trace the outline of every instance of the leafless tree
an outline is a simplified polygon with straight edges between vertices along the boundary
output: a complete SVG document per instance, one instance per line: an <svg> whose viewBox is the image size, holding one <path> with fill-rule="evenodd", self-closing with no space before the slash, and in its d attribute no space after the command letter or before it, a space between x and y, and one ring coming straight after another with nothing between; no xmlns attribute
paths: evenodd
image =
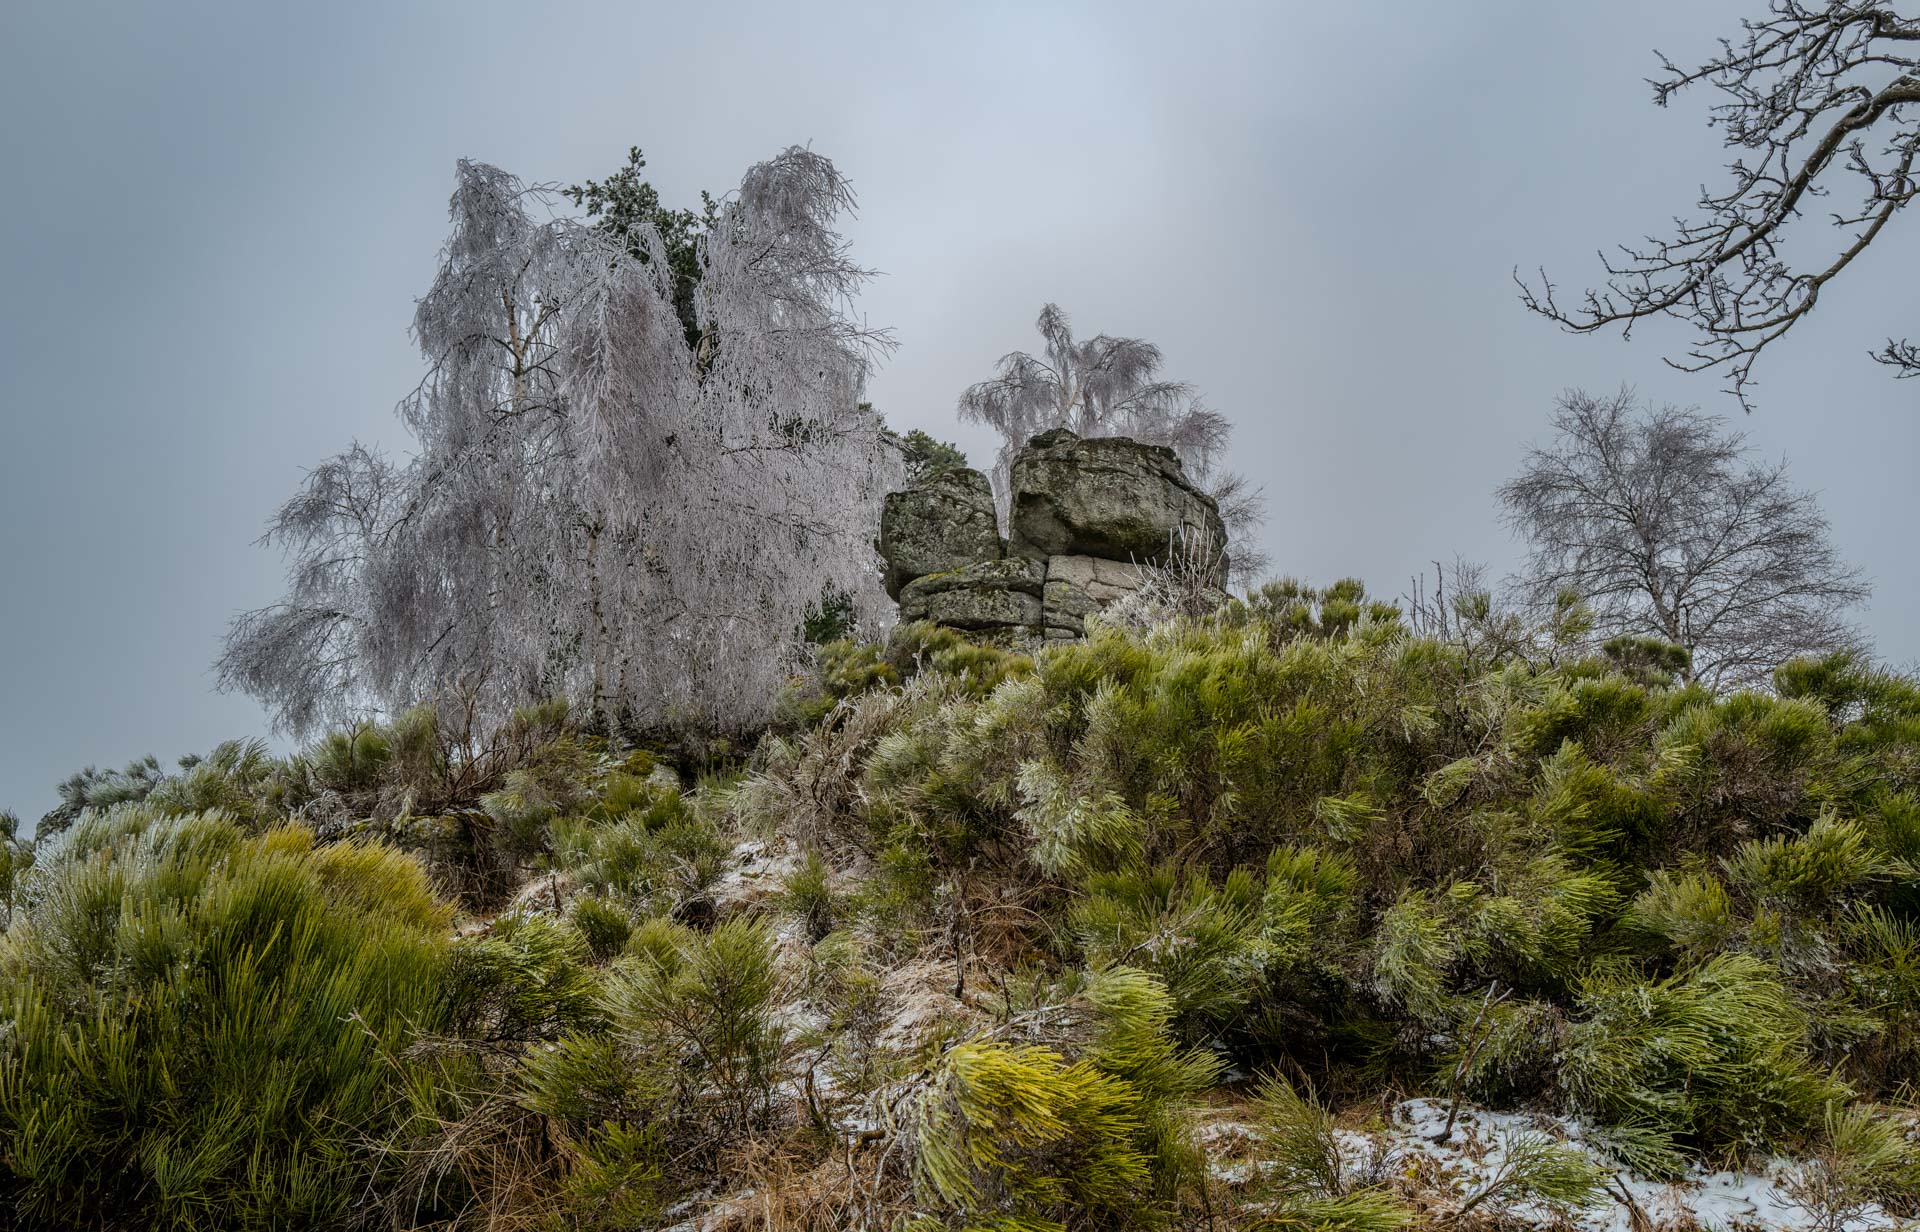
<svg viewBox="0 0 1920 1232"><path fill-rule="evenodd" d="M1858 635L1842 613L1870 593L1857 570L1845 564L1833 548L1814 495L1791 487L1785 463L1754 462L1742 434L1728 431L1723 420L1689 409L1643 407L1626 389L1605 399L1570 390L1558 403L1553 444L1529 450L1521 473L1498 491L1510 524L1532 548L1520 582L1533 601L1547 603L1570 589L1590 604L1598 636L1651 635L1687 649L1693 661L1683 675L1718 687L1762 683L1773 667L1794 656L1857 646Z"/></svg>
<svg viewBox="0 0 1920 1232"><path fill-rule="evenodd" d="M1751 410L1752 370L1761 353L1814 310L1825 287L1865 252L1893 217L1920 194L1914 163L1920 152L1920 17L1902 16L1891 4L1850 0L1770 0L1768 18L1744 21L1740 40L1723 40L1721 54L1688 70L1661 55L1663 76L1651 82L1659 106L1696 83L1712 87L1725 99L1711 109L1711 122L1736 154L1729 185L1701 191L1697 219L1677 219L1673 232L1602 258L1608 277L1604 288L1587 291L1578 307L1562 307L1543 270L1537 286L1521 282L1525 305L1578 333L1618 325L1627 333L1642 319L1664 315L1684 321L1697 333L1690 350L1667 361L1684 371L1723 370L1730 374L1730 391ZM1795 222L1812 203L1840 188L1853 203L1830 214L1836 233L1829 256L1806 263L1783 255ZM1890 339L1873 357L1907 377L1920 375L1920 345Z"/></svg>
<svg viewBox="0 0 1920 1232"><path fill-rule="evenodd" d="M797 628L824 588L852 597L857 614L878 621L887 610L870 541L881 495L901 479L900 464L859 395L874 351L888 344L851 316L850 297L864 279L833 224L853 202L847 183L824 157L797 147L751 169L701 241L695 305L703 330L692 343L676 312L662 239L652 223L619 240L569 217L546 217L555 195L481 163L460 163L441 267L414 320L428 375L398 409L418 448L405 466L357 446L318 467L272 522L268 537L292 557L287 597L235 620L217 666L220 684L259 696L288 731L430 700L451 717L486 727L527 701L559 695L613 723L737 727L759 720L799 656Z"/></svg>
<svg viewBox="0 0 1920 1232"><path fill-rule="evenodd" d="M1074 339L1069 318L1056 304L1044 305L1036 324L1046 346L1041 356L1016 351L999 359L997 376L966 388L957 405L960 417L986 423L998 431L1003 439L990 476L1003 519L1009 503L1011 460L1034 434L1063 427L1083 437L1125 437L1174 449L1191 479L1214 494L1234 541L1231 561L1236 577L1249 577L1267 563L1248 539L1261 525L1264 501L1240 474L1214 474L1214 462L1232 434L1227 418L1203 405L1190 384L1158 379L1163 359L1159 347L1140 339L1097 335L1082 341Z"/></svg>

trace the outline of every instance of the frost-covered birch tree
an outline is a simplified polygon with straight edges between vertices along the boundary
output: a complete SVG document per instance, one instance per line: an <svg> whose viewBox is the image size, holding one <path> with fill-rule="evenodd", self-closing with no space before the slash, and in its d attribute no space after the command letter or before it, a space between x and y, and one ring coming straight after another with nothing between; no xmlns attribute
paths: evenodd
<svg viewBox="0 0 1920 1232"><path fill-rule="evenodd" d="M1161 349L1145 340L1099 334L1081 341L1074 338L1069 318L1056 304L1045 304L1035 324L1046 346L1040 356L1016 351L1000 358L994 378L969 386L959 398L960 417L985 423L998 431L1003 440L989 476L1003 520L1010 501L1010 471L1013 458L1033 435L1056 428L1068 429L1083 437L1125 437L1174 449L1190 478L1215 496L1235 542L1233 554L1235 573L1248 577L1266 562L1245 538L1261 524L1263 501L1239 474L1215 473L1215 463L1232 434L1229 420L1204 405L1190 384L1160 379Z"/></svg>
<svg viewBox="0 0 1920 1232"><path fill-rule="evenodd" d="M425 379L398 407L417 452L403 465L359 445L321 464L271 522L266 538L290 555L289 592L278 602L235 619L216 667L221 684L260 697L286 731L425 701L482 728L529 700L560 695L618 725L735 728L759 722L799 653L798 626L825 588L851 595L858 616L877 621L887 609L871 547L879 497L900 479L900 459L859 397L872 360L892 343L852 316L852 297L868 274L851 260L835 223L854 203L849 184L825 157L796 147L754 168L720 205L698 247L697 339L682 326L663 239L649 223L618 237L551 211L555 196L483 163L461 161L439 273L417 308L413 331L428 365Z"/></svg>

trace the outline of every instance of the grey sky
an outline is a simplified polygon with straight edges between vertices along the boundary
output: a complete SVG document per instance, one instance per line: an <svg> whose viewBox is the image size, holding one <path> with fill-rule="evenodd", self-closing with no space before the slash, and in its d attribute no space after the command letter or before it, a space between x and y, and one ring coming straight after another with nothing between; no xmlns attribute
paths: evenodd
<svg viewBox="0 0 1920 1232"><path fill-rule="evenodd" d="M1651 328L1633 342L1563 336L1517 307L1508 271L1544 263L1567 285L1585 285L1597 246L1659 229L1721 157L1695 99L1662 113L1647 100L1653 47L1689 58L1758 4L1493 0L1325 5L640 5L95 5L12 0L0 10L0 273L0 596L0 803L36 817L71 770L154 752L167 759L265 728L251 700L212 694L208 666L228 617L278 594L281 562L249 544L307 467L357 437L405 451L392 406L419 378L406 327L443 235L454 160L471 155L533 180L568 181L612 171L636 142L670 202L732 187L748 164L798 142L832 156L861 192L857 255L884 273L862 304L902 345L871 391L892 422L956 439L985 461L987 436L952 420L954 397L1006 351L1033 345L1032 318L1050 298L1082 329L1146 336L1239 427L1233 464L1266 485L1275 570L1321 581L1353 573L1389 596L1434 557L1514 560L1491 497L1564 386L1637 384L1646 396L1739 414L1714 379L1670 372L1658 357L1679 335ZM1920 658L1920 579L1914 567L1920 383L1895 383L1864 354L1889 333L1920 333L1920 225L1894 229L1762 371L1761 410L1741 425L1823 497L1838 542L1878 583L1866 623L1892 661Z"/></svg>

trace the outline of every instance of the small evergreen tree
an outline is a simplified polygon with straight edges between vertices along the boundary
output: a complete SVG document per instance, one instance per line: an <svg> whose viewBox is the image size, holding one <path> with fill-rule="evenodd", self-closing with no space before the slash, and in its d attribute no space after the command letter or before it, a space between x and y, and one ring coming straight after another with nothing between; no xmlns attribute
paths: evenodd
<svg viewBox="0 0 1920 1232"><path fill-rule="evenodd" d="M584 209L596 228L623 247L632 258L645 264L654 258L650 237L657 236L665 250L665 262L671 277L671 299L690 348L698 352L704 331L697 317L695 292L703 273L699 250L700 240L715 228L721 204L702 190L700 211L667 208L662 204L657 190L640 175L647 164L640 147L630 147L627 164L600 181L591 180L562 189L562 194Z"/></svg>
<svg viewBox="0 0 1920 1232"><path fill-rule="evenodd" d="M909 481L915 481L943 471L966 467L967 461L965 454L956 446L937 439L920 429L914 429L897 439L904 455Z"/></svg>
<svg viewBox="0 0 1920 1232"><path fill-rule="evenodd" d="M32 841L19 833L19 818L9 810L0 810L0 903L5 907L4 924L11 924L16 900L16 889L35 862L35 849Z"/></svg>

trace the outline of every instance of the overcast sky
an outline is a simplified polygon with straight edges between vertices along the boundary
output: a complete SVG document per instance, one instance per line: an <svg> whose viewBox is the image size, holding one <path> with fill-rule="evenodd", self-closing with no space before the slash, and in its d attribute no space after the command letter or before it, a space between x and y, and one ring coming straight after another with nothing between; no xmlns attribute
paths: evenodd
<svg viewBox="0 0 1920 1232"><path fill-rule="evenodd" d="M1585 285L1598 247L1658 230L1722 161L1697 99L1651 106L1652 48L1691 58L1758 3L1658 0L1092 5L561 4L127 4L10 0L0 11L0 415L0 804L36 817L77 767L192 752L266 727L252 700L213 693L208 667L229 617L277 597L282 562L250 543L309 466L357 438L406 453L393 405L421 372L406 325L433 272L457 157L490 160L527 179L565 182L613 171L636 143L670 204L732 187L749 164L797 142L832 156L860 192L856 255L883 273L862 303L902 344L871 390L891 422L955 439L985 462L991 442L951 414L956 395L1010 349L1032 347L1036 311L1057 300L1083 331L1145 336L1238 427L1231 463L1265 485L1274 569L1320 581L1351 574L1392 596L1431 560L1460 554L1506 568L1517 556L1491 499L1565 387L1636 384L1645 396L1739 415L1714 378L1673 373L1659 359L1683 335L1651 328L1632 342L1564 336L1517 306L1509 271L1545 264L1564 285ZM1864 353L1891 333L1920 333L1920 226L1892 230L1763 369L1759 411L1740 425L1823 497L1837 543L1878 585L1865 621L1889 660L1920 659L1920 571L1915 571L1920 382L1896 383Z"/></svg>

